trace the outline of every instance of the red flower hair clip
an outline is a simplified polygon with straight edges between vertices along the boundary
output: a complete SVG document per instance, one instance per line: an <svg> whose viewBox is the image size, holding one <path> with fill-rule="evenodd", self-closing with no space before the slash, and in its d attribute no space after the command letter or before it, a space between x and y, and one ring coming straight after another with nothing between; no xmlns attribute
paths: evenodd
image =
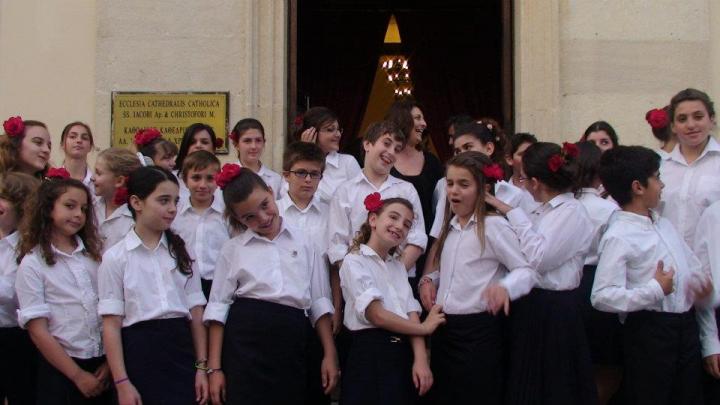
<svg viewBox="0 0 720 405"><path fill-rule="evenodd" d="M67 169L66 169L62 167L58 168L49 168L45 176L48 179L68 179L71 177L70 174Z"/></svg>
<svg viewBox="0 0 720 405"><path fill-rule="evenodd" d="M225 144L224 140L221 138L217 137L215 140L215 145L214 145L216 149L218 148L222 148Z"/></svg>
<svg viewBox="0 0 720 405"><path fill-rule="evenodd" d="M576 159L579 155L579 148L573 143L563 142L561 150L559 154L552 155L548 160L548 167L550 171L554 173L558 171L562 166L568 163L568 158Z"/></svg>
<svg viewBox="0 0 720 405"><path fill-rule="evenodd" d="M304 119L303 114L300 114L296 116L294 120L294 125L299 128L303 126L303 123Z"/></svg>
<svg viewBox="0 0 720 405"><path fill-rule="evenodd" d="M117 188L113 196L113 202L114 204L119 206L124 204L127 203L128 199L128 189L125 187L120 187L118 188Z"/></svg>
<svg viewBox="0 0 720 405"><path fill-rule="evenodd" d="M662 109L653 109L647 112L645 117L646 121L650 124L651 128L656 130L666 128L669 124L669 118L667 113L664 108Z"/></svg>
<svg viewBox="0 0 720 405"><path fill-rule="evenodd" d="M139 147L143 147L145 146L157 138L162 137L162 133L158 129L154 128L145 128L137 131L134 137L134 144Z"/></svg>
<svg viewBox="0 0 720 405"><path fill-rule="evenodd" d="M228 134L228 138L232 140L233 142L237 143L239 139L239 134L234 130Z"/></svg>
<svg viewBox="0 0 720 405"><path fill-rule="evenodd" d="M367 211L373 213L378 211L383 206L383 202L380 193L376 192L374 193L368 194L364 200L364 204Z"/></svg>
<svg viewBox="0 0 720 405"><path fill-rule="evenodd" d="M23 119L19 116L9 118L3 122L3 127L6 134L10 137L16 137L22 135L25 127Z"/></svg>
<svg viewBox="0 0 720 405"><path fill-rule="evenodd" d="M484 166L482 169L483 174L487 180L500 181L504 179L504 171L500 165L496 163Z"/></svg>
<svg viewBox="0 0 720 405"><path fill-rule="evenodd" d="M226 163L222 168L220 173L216 177L216 183L220 188L224 190L229 183L236 177L240 174L242 168L238 165L233 163Z"/></svg>

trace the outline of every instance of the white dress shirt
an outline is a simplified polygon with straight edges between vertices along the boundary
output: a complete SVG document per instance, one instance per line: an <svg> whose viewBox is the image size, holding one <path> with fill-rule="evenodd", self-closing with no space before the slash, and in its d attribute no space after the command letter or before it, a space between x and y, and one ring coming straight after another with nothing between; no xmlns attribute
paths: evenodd
<svg viewBox="0 0 720 405"><path fill-rule="evenodd" d="M226 322L230 306L236 298L252 298L306 310L313 324L323 315L334 312L329 283L329 275L320 255L315 252L306 235L283 222L279 233L272 241L248 229L224 244L220 252L215 271L215 277L207 307L204 314L204 321Z"/></svg>
<svg viewBox="0 0 720 405"><path fill-rule="evenodd" d="M0 328L18 327L17 314L18 303L15 288L15 283L18 265L16 260L17 258L17 247L19 243L19 233L16 231L0 240Z"/></svg>
<svg viewBox="0 0 720 405"><path fill-rule="evenodd" d="M427 238L420 200L414 186L410 183L390 175L380 187L376 188L365 176L362 170L356 177L342 184L338 189L330 204L330 215L328 221L329 246L328 255L331 263L335 263L343 259L356 233L367 219L368 213L364 205L364 201L368 194L377 192L381 194L382 199L399 197L407 199L412 205L415 216L405 243L417 246L424 250L427 243ZM415 267L405 275L413 276Z"/></svg>
<svg viewBox="0 0 720 405"><path fill-rule="evenodd" d="M537 287L548 290L571 290L579 287L584 262L592 241L592 224L585 209L579 201L575 200L571 192L558 195L531 213L530 217L519 207L508 212L507 217L519 237L521 249L529 263L537 272Z"/></svg>
<svg viewBox="0 0 720 405"><path fill-rule="evenodd" d="M277 173L267 167L267 166L260 163L260 169L255 173L262 178L266 185L272 188L273 193L276 200L280 198L281 192L283 188L283 180L281 176ZM240 161L237 161L236 164L243 167Z"/></svg>
<svg viewBox="0 0 720 405"><path fill-rule="evenodd" d="M222 200L215 197L210 207L201 212L193 208L189 197L178 204L177 215L172 224L172 228L186 243L194 254L195 265L202 279L212 280L217 257L223 244L232 237L228 220L223 217L225 206Z"/></svg>
<svg viewBox="0 0 720 405"><path fill-rule="evenodd" d="M537 207L541 204L535 202L531 195L523 188L516 186L510 182L500 181L495 184L495 196L502 201L514 208L521 207L527 214ZM436 185L434 196L437 192L437 200L434 220L429 235L435 239L439 238L442 228L447 201L447 182L444 176Z"/></svg>
<svg viewBox="0 0 720 405"><path fill-rule="evenodd" d="M134 220L127 204L121 205L112 212L109 217L105 217L106 205L104 197L97 197L94 203L95 216L97 221L97 228L103 244L103 252L105 252L125 237L134 225Z"/></svg>
<svg viewBox="0 0 720 405"><path fill-rule="evenodd" d="M179 191L179 200L184 201L190 198L190 191L182 178L178 175L178 171L176 170L172 172L176 177L178 181ZM224 201L222 191L219 187L215 189L213 194L215 199L219 199L220 201Z"/></svg>
<svg viewBox="0 0 720 405"><path fill-rule="evenodd" d="M360 173L361 169L357 161L353 156L336 152L330 152L326 157L325 163L326 163L322 179L319 184L318 189L316 194L324 203L329 204L337 189L344 183L354 178Z"/></svg>
<svg viewBox="0 0 720 405"><path fill-rule="evenodd" d="M199 273L193 264L192 277L182 273L177 269L176 259L171 256L167 240L164 234L155 248L146 247L135 231L131 230L123 240L105 253L100 267L99 284L99 315L115 315L123 317L122 326L126 327L142 321L185 317L191 319L190 311L193 307L206 305L206 301L201 289Z"/></svg>
<svg viewBox="0 0 720 405"><path fill-rule="evenodd" d="M39 318L46 318L49 332L58 342L70 357L85 359L98 357L104 354L101 336L101 319L98 313L98 296L97 291L98 263L84 254L84 243L76 236L77 248L70 255L51 247L57 263L51 266L47 265L39 247L34 248L29 254L24 257L18 269L16 283L17 298L19 302L18 319L20 327L25 327L29 321Z"/></svg>
<svg viewBox="0 0 720 405"><path fill-rule="evenodd" d="M341 286L345 303L344 324L349 330L354 331L372 328L376 328L365 316L366 309L374 300L380 300L384 309L408 320L411 312L421 313L421 307L417 300L413 297L404 264L393 255L384 261L371 247L362 244L358 251L349 253L343 261L340 271Z"/></svg>
<svg viewBox="0 0 720 405"><path fill-rule="evenodd" d="M696 287L710 275L703 273L700 262L667 219L660 217L653 211L652 218L624 211L617 211L612 217L607 230L601 240L599 247L600 257L591 294L591 301L594 307L602 311L619 313L622 321L627 313L644 310L673 313L682 313L688 311L693 305L692 298L687 294L691 287ZM672 268L676 271L673 280L674 290L671 294L665 295L660 285L654 278L658 263L661 259L664 263L665 272ZM697 317L701 328L701 342L704 354L708 349L720 354L720 346L717 342L717 327L712 327L715 331L714 344L709 340L701 318L712 314L710 309L698 309Z"/></svg>
<svg viewBox="0 0 720 405"><path fill-rule="evenodd" d="M720 304L720 250L717 243L720 239L720 201L709 206L703 213L699 221L695 236L695 241L693 248L701 264L703 272L712 276L714 287L709 303L710 307L717 308ZM714 311L698 311L698 320L701 330L701 340L704 344L703 349L703 355L720 353L720 340L718 336L716 319ZM704 335L702 331L707 331Z"/></svg>
<svg viewBox="0 0 720 405"><path fill-rule="evenodd" d="M688 245L692 246L696 227L703 210L716 201L720 200L720 144L711 136L705 149L701 154L692 164L688 164L680 151L680 144L676 145L667 158L663 159L660 167L661 179L665 185L661 197L659 211L662 216L669 219Z"/></svg>
<svg viewBox="0 0 720 405"><path fill-rule="evenodd" d="M321 200L316 193L308 206L301 210L293 201L286 190L277 202L279 212L288 225L296 229L302 230L310 239L316 252L325 258L328 247L327 221L329 214L329 205Z"/></svg>
<svg viewBox="0 0 720 405"><path fill-rule="evenodd" d="M450 222L449 232L443 246L440 263L439 278L439 287L436 303L443 306L443 312L450 314L473 314L487 311L487 303L482 294L488 286L498 283L507 289L511 300L516 299L528 293L533 287L536 275L521 252L518 238L506 219L497 215L488 215L484 222L484 250L477 233L475 216L462 228L455 215Z"/></svg>
<svg viewBox="0 0 720 405"><path fill-rule="evenodd" d="M593 226L592 230L593 234L592 243L584 264L587 265L597 265L598 261L598 246L601 238L607 226L609 220L612 214L619 209L616 203L612 200L605 199L601 197L600 191L594 188L582 188L578 199L586 209Z"/></svg>

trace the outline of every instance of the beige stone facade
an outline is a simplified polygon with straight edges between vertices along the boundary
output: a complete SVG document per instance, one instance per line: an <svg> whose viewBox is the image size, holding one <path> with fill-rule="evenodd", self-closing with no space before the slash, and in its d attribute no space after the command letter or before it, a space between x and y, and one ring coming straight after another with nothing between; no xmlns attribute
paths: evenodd
<svg viewBox="0 0 720 405"><path fill-rule="evenodd" d="M89 122L95 133L99 149L110 145L110 95L112 91L230 91L230 122L249 116L258 117L266 126L269 143L263 160L273 168L280 168L287 104L288 3L283 0L208 0L200 2L177 0L0 0L0 117L18 114L47 122L57 145L63 124L77 119ZM709 0L516 0L514 4L515 60L515 117L517 130L530 131L550 140L576 139L589 123L603 118L615 125L623 143L639 143L655 146L643 115L649 108L665 104L673 93L688 86L707 90L715 98L720 97L720 79L712 74L720 68L720 29L710 22L720 20L720 2ZM62 159L57 147L52 153L55 163Z"/></svg>

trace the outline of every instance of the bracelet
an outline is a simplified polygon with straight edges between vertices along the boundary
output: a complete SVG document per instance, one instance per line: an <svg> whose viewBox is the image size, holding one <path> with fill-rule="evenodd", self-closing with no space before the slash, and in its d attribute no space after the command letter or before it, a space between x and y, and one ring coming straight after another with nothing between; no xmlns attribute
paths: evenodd
<svg viewBox="0 0 720 405"><path fill-rule="evenodd" d="M122 383L129 381L129 379L130 378L126 377L118 380L114 381L114 385L116 385L116 386Z"/></svg>
<svg viewBox="0 0 720 405"><path fill-rule="evenodd" d="M205 359L203 360L199 360L194 363L194 367L195 369L207 372L208 371L208 367L206 365L204 366L202 365L207 363L207 360Z"/></svg>
<svg viewBox="0 0 720 405"><path fill-rule="evenodd" d="M207 368L206 373L208 375L209 375L216 372L222 372L222 369L220 368Z"/></svg>
<svg viewBox="0 0 720 405"><path fill-rule="evenodd" d="M432 283L433 280L430 277L426 276L422 276L418 283L418 288L423 285L427 283Z"/></svg>

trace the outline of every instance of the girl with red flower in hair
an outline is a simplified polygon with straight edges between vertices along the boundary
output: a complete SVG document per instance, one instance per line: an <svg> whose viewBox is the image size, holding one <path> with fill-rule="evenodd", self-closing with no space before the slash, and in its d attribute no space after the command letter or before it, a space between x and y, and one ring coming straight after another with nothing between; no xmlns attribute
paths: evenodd
<svg viewBox="0 0 720 405"><path fill-rule="evenodd" d="M510 320L509 352L510 356L506 396L506 404L547 403L578 404L594 404L598 402L593 376L592 362L577 300L577 290L580 284L584 262L592 242L592 223L583 205L571 193L576 181L579 150L575 144L564 143L562 147L553 143L539 142L528 147L522 159L524 186L541 205L529 214L518 208L511 207L490 194L486 193L486 201L507 217L519 239L521 250L531 267L536 270L535 283L530 293L514 302Z"/></svg>
<svg viewBox="0 0 720 405"><path fill-rule="evenodd" d="M461 153L449 160L446 174L448 202L437 244L437 254L434 259L437 270L422 277L420 281L421 288L435 298L435 302L427 303L426 307L436 304L442 306L447 322L436 330L432 338L432 368L435 379L434 397L446 404L467 404L483 397L483 403L500 405L503 401L505 344L500 313L508 314L510 301L527 294L533 286L535 273L521 251L519 240L509 222L485 201L486 192L494 194L493 184L504 179L504 170L483 153L471 151Z"/></svg>
<svg viewBox="0 0 720 405"><path fill-rule="evenodd" d="M413 297L405 266L399 258L399 247L405 240L413 224L415 215L412 203L401 197L382 199L380 193L376 192L365 197L364 204L368 215L353 240L340 268L340 276L345 306L344 324L350 332L352 338L342 374L340 402L347 405L360 404L411 404L416 402L418 394L423 395L429 390L433 383L423 336L431 335L445 319L440 306L434 306L424 322L420 323L421 306Z"/></svg>
<svg viewBox="0 0 720 405"><path fill-rule="evenodd" d="M152 160L152 164L159 166L167 170L172 171L175 167L176 156L178 155L178 149L175 144L163 138L161 132L155 128L145 128L137 131L133 141L139 153Z"/></svg>
<svg viewBox="0 0 720 405"><path fill-rule="evenodd" d="M669 109L669 105L662 108L651 109L646 113L645 118L651 128L654 137L661 143L661 148L655 151L662 157L666 158L678 142L674 134L670 129Z"/></svg>
<svg viewBox="0 0 720 405"><path fill-rule="evenodd" d="M51 139L46 125L40 121L24 120L18 116L8 118L3 123L4 135L0 135L0 173L16 171L28 174L42 179L44 172L48 169L51 147Z"/></svg>

